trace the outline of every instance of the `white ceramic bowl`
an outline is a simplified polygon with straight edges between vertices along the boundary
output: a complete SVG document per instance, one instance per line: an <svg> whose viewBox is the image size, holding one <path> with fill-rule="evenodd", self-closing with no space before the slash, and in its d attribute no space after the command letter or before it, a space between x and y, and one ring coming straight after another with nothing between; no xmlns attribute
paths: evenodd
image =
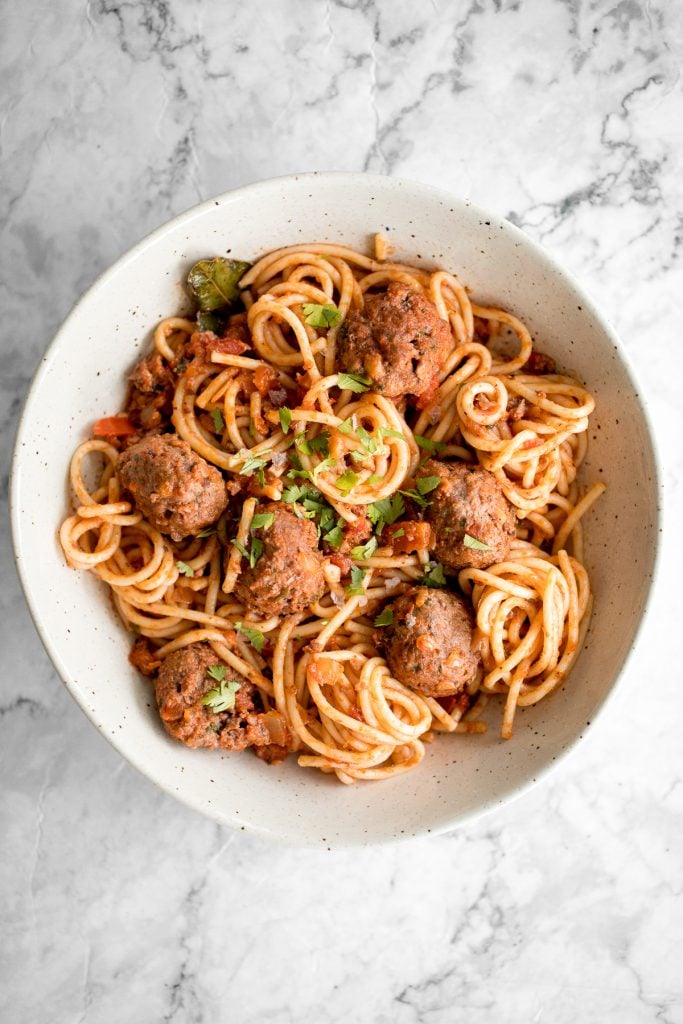
<svg viewBox="0 0 683 1024"><path fill-rule="evenodd" d="M384 177L347 174L300 175L262 182L208 201L166 224L121 258L82 298L59 331L35 376L18 433L12 481L12 522L19 571L37 628L59 674L82 709L124 757L170 794L220 822L297 844L327 847L385 842L449 829L471 816L496 807L534 782L580 739L612 690L635 639L651 583L658 537L657 476L650 431L618 339L577 284L526 236L509 223L431 187ZM125 373L149 344L150 332L159 319L187 306L183 283L188 268L200 257L228 252L251 261L270 249L302 240L335 241L366 248L374 232L387 228L400 260L455 270L484 304L500 304L522 317L541 346L565 369L576 372L598 398L584 480L605 479L609 488L585 521L586 557L596 597L592 627L569 680L554 696L517 714L513 740L499 739L500 707L492 706L488 735L438 738L417 770L388 781L346 787L315 771L299 769L294 760L271 768L252 756L190 750L165 736L150 698L150 687L127 663L130 640L113 614L104 586L88 575L66 568L55 533L67 509L67 471L71 453L96 418L114 412L123 402Z"/></svg>

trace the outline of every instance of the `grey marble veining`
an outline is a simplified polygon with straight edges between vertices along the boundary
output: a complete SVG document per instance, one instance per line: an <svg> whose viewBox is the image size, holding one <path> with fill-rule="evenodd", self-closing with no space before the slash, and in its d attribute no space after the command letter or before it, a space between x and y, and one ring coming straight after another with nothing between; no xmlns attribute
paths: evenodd
<svg viewBox="0 0 683 1024"><path fill-rule="evenodd" d="M148 231L199 200L252 180L298 170L362 169L430 181L505 214L543 244L578 276L618 327L648 401L660 444L671 540L665 543L659 586L645 632L611 711L557 776L495 815L441 838L394 848L330 854L286 850L216 827L169 799L126 765L89 724L54 676L21 599L3 522L1 614L3 670L0 686L1 832L0 1020L13 1024L140 1021L407 1024L452 1022L683 1022L683 672L679 653L681 553L673 535L683 513L680 378L683 108L683 17L680 4L634 0L474 0L470 2L383 0L212 2L205 0L59 0L54 4L0 7L0 231L2 487L6 494L11 439L29 378L61 318L98 273Z"/></svg>

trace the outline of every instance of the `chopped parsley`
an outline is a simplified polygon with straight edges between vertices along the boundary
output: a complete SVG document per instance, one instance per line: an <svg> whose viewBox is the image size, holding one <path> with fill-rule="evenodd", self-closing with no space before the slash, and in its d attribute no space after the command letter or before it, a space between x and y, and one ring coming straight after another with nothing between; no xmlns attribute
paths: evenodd
<svg viewBox="0 0 683 1024"><path fill-rule="evenodd" d="M225 421L221 410L217 408L210 411L210 414L213 422L214 430L218 433L222 433L225 428Z"/></svg>
<svg viewBox="0 0 683 1024"><path fill-rule="evenodd" d="M336 325L341 318L341 313L337 306L331 303L322 305L310 303L303 303L303 310L306 323L317 328L327 328Z"/></svg>
<svg viewBox="0 0 683 1024"><path fill-rule="evenodd" d="M209 707L215 713L225 712L233 709L235 705L235 695L240 689L242 684L237 680L226 680L225 676L227 671L225 666L216 664L208 668L207 674L220 685L207 691L202 700L202 704Z"/></svg>
<svg viewBox="0 0 683 1024"><path fill-rule="evenodd" d="M364 594L363 582L367 573L360 567L354 565L351 569L351 584L345 588L345 591L349 596L360 595Z"/></svg>
<svg viewBox="0 0 683 1024"><path fill-rule="evenodd" d="M261 456L248 455L239 471L239 475L252 475L256 473L259 483L262 488L265 484L264 469L267 464L267 457L271 454L269 450L260 454Z"/></svg>
<svg viewBox="0 0 683 1024"><path fill-rule="evenodd" d="M433 588L438 588L446 585L446 580L443 567L440 563L430 561L424 567L424 575L419 581L421 585Z"/></svg>
<svg viewBox="0 0 683 1024"><path fill-rule="evenodd" d="M297 449L306 455L311 455L316 452L320 453L325 457L329 455L329 433L324 431L310 440L306 438L304 432L296 435L295 442Z"/></svg>
<svg viewBox="0 0 683 1024"><path fill-rule="evenodd" d="M311 476L313 482L315 482L319 474L325 472L336 465L336 459L332 457L326 457L316 465Z"/></svg>
<svg viewBox="0 0 683 1024"><path fill-rule="evenodd" d="M390 498L385 498L373 503L368 506L368 516L375 527L377 535L381 535L384 525L392 525L405 511L405 504L400 493L394 495Z"/></svg>
<svg viewBox="0 0 683 1024"><path fill-rule="evenodd" d="M252 517L251 527L255 529L260 528L269 529L273 524L275 517L275 513L269 512L271 513L258 513Z"/></svg>
<svg viewBox="0 0 683 1024"><path fill-rule="evenodd" d="M361 374L347 373L338 373L338 386L344 390L349 390L356 393L361 393L369 390L373 383L371 378Z"/></svg>
<svg viewBox="0 0 683 1024"><path fill-rule="evenodd" d="M189 565L182 561L176 561L176 566L179 573L187 577L194 577L195 573L194 569Z"/></svg>
<svg viewBox="0 0 683 1024"><path fill-rule="evenodd" d="M463 540L464 546L471 549L481 551L489 551L491 550L490 546L466 533L465 532Z"/></svg>
<svg viewBox="0 0 683 1024"><path fill-rule="evenodd" d="M336 549L340 547L344 539L344 532L341 526L337 525L331 530L323 535L323 539L327 544Z"/></svg>
<svg viewBox="0 0 683 1024"><path fill-rule="evenodd" d="M430 503L424 496L432 491L441 484L441 478L437 475L418 478L417 483L417 488L400 492L412 500L423 511Z"/></svg>
<svg viewBox="0 0 683 1024"><path fill-rule="evenodd" d="M235 539L231 540L231 544L235 546L242 556L247 559L251 568L255 567L263 551L263 542L254 537L251 541L251 546L249 552L242 543Z"/></svg>
<svg viewBox="0 0 683 1024"><path fill-rule="evenodd" d="M346 470L342 475L338 477L335 483L336 488L344 495L348 495L358 483L360 478L357 475L353 470Z"/></svg>
<svg viewBox="0 0 683 1024"><path fill-rule="evenodd" d="M243 626L242 622L235 622L235 629L246 637L257 652L261 654L265 639L263 633L257 630L251 629Z"/></svg>
<svg viewBox="0 0 683 1024"><path fill-rule="evenodd" d="M386 607L375 619L373 624L377 627L384 627L393 624L393 609Z"/></svg>
<svg viewBox="0 0 683 1024"><path fill-rule="evenodd" d="M421 495L426 495L438 487L442 481L438 475L432 475L434 476L429 476L418 478L417 483L417 489Z"/></svg>
<svg viewBox="0 0 683 1024"><path fill-rule="evenodd" d="M292 413L290 409L286 407L282 407L278 410L278 414L281 428L284 434L288 433L290 428L292 417Z"/></svg>
<svg viewBox="0 0 683 1024"><path fill-rule="evenodd" d="M350 555L352 559L363 561L371 558L378 547L378 543L377 538L373 536L369 539L367 543L363 545L358 545L351 549Z"/></svg>
<svg viewBox="0 0 683 1024"><path fill-rule="evenodd" d="M382 437L390 437L405 440L405 436L401 432L391 428L381 427L380 429L380 433Z"/></svg>
<svg viewBox="0 0 683 1024"><path fill-rule="evenodd" d="M204 529L195 535L197 538L201 538L203 539L208 537L212 535L216 532L216 527L215 526Z"/></svg>
<svg viewBox="0 0 683 1024"><path fill-rule="evenodd" d="M419 447L431 453L437 452L441 452L446 448L446 444L427 437L416 434L414 434L414 440Z"/></svg>
<svg viewBox="0 0 683 1024"><path fill-rule="evenodd" d="M337 425L336 429L343 434L347 435L351 433L354 429L352 418L348 418L341 423Z"/></svg>

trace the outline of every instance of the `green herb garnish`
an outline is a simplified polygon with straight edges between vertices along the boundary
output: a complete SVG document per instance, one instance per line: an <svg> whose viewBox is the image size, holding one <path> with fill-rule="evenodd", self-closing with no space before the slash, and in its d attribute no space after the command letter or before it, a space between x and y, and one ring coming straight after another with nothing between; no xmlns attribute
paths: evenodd
<svg viewBox="0 0 683 1024"><path fill-rule="evenodd" d="M344 390L349 390L356 393L361 393L369 390L373 383L372 379L362 374L348 373L343 372L338 374L338 386Z"/></svg>
<svg viewBox="0 0 683 1024"><path fill-rule="evenodd" d="M275 517L275 513L269 512L271 513L258 513L253 516L251 523L251 527L255 529L260 528L269 529L273 524Z"/></svg>
<svg viewBox="0 0 683 1024"><path fill-rule="evenodd" d="M466 533L464 535L463 542L464 546L471 549L482 551L489 551L491 550L490 546Z"/></svg>
<svg viewBox="0 0 683 1024"><path fill-rule="evenodd" d="M259 654L261 653L265 639L264 634L257 630L251 629L243 626L241 622L235 622L235 629L240 633L244 635Z"/></svg>
<svg viewBox="0 0 683 1024"><path fill-rule="evenodd" d="M414 440L419 447L431 453L436 452L441 452L446 448L446 444L421 435L414 434Z"/></svg>
<svg viewBox="0 0 683 1024"><path fill-rule="evenodd" d="M242 543L235 539L231 539L231 544L236 547L242 556L247 559L251 568L255 567L263 551L263 542L256 538L252 538L250 549L248 551Z"/></svg>
<svg viewBox="0 0 683 1024"><path fill-rule="evenodd" d="M176 561L176 566L180 574L181 574L187 577L194 577L195 573L194 569L189 565L182 561Z"/></svg>
<svg viewBox="0 0 683 1024"><path fill-rule="evenodd" d="M284 434L288 433L290 428L292 417L292 413L290 409L286 407L282 407L278 410L278 414L281 428Z"/></svg>
<svg viewBox="0 0 683 1024"><path fill-rule="evenodd" d="M364 594L363 582L367 573L360 567L354 565L351 569L351 584L345 588L345 592L351 596Z"/></svg>
<svg viewBox="0 0 683 1024"><path fill-rule="evenodd" d="M225 428L225 423L222 411L219 409L213 409L210 413L216 433L222 433Z"/></svg>
<svg viewBox="0 0 683 1024"><path fill-rule="evenodd" d="M216 713L232 710L235 705L235 696L242 684L237 680L224 680L227 670L225 666L216 664L210 667L207 671L208 676L218 682L218 686L209 690L202 699L202 704L209 707Z"/></svg>
<svg viewBox="0 0 683 1024"><path fill-rule="evenodd" d="M375 527L378 535L381 535L384 525L390 525L398 519L405 511L405 504L400 494L396 494L389 498L385 498L373 503L368 506L368 516Z"/></svg>
<svg viewBox="0 0 683 1024"><path fill-rule="evenodd" d="M336 549L340 547L344 539L344 529L338 525L328 532L323 534L323 539L327 544Z"/></svg>
<svg viewBox="0 0 683 1024"><path fill-rule="evenodd" d="M352 559L362 561L366 560L372 557L378 546L377 538L373 536L363 545L358 545L351 549L350 555Z"/></svg>
<svg viewBox="0 0 683 1024"><path fill-rule="evenodd" d="M393 609L386 607L375 619L373 624L377 627L384 627L393 624Z"/></svg>
<svg viewBox="0 0 683 1024"><path fill-rule="evenodd" d="M268 461L266 457L271 454L269 450L264 452L260 456L249 455L245 460L239 472L240 475L252 475L256 474L261 488L265 485L264 469Z"/></svg>
<svg viewBox="0 0 683 1024"><path fill-rule="evenodd" d="M380 427L380 433L382 437L390 437L405 440L405 436L401 432L391 428Z"/></svg>
<svg viewBox="0 0 683 1024"><path fill-rule="evenodd" d="M420 581L423 586L438 588L446 585L446 580L443 567L439 562L428 562L424 567L424 574Z"/></svg>
<svg viewBox="0 0 683 1024"><path fill-rule="evenodd" d="M357 484L360 478L351 470L346 470L335 482L336 488L345 496L349 494Z"/></svg>
<svg viewBox="0 0 683 1024"><path fill-rule="evenodd" d="M441 477L435 475L418 478L416 483L418 492L423 496L429 493L438 487L442 482Z"/></svg>
<svg viewBox="0 0 683 1024"><path fill-rule="evenodd" d="M303 303L303 310L306 323L317 328L327 328L336 325L341 318L341 313L337 306L331 303L322 305L310 303Z"/></svg>
<svg viewBox="0 0 683 1024"><path fill-rule="evenodd" d="M193 266L188 275L188 284L200 310L205 313L233 304L239 295L238 281L250 267L250 263L219 257L212 259L201 260Z"/></svg>

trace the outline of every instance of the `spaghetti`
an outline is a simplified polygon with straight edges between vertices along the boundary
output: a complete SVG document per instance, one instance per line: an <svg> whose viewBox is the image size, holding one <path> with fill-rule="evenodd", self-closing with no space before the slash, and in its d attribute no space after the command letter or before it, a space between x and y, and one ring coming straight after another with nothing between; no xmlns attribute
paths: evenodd
<svg viewBox="0 0 683 1024"><path fill-rule="evenodd" d="M582 494L576 476L586 452L587 428L595 400L578 381L559 373L535 351L526 325L505 310L475 304L456 275L391 262L389 246L379 237L374 258L337 244L295 244L265 255L238 281L243 312L219 320L167 318L155 330L150 405L103 422L124 427L83 442L72 457L70 476L75 511L61 526L59 537L69 566L93 572L109 586L117 612L128 630L146 640L153 665L193 645L208 645L217 661L254 686L271 741L297 754L299 764L333 774L344 783L394 776L419 764L434 733L483 733L482 712L491 694L504 701L502 736L511 737L516 709L541 701L567 677L588 625L592 596L583 558L581 518L605 488L598 483ZM368 377L340 369L339 355L345 321L397 281L431 304L448 331L448 350L430 387L418 399L382 394ZM382 629L391 601L414 586L448 586L469 601L476 625L473 638L482 667L457 700L440 699L393 677L382 650ZM421 529L430 496L410 488L426 457L481 467L494 477L514 513L515 535L506 558L484 567L466 566L448 580L430 555L429 528ZM216 525L175 542L137 508L118 476L122 450L142 436L172 433L222 474L233 497ZM293 614L264 614L240 599L239 579L259 566L253 525L264 500L286 506L316 526L323 552L324 592ZM247 344L227 344L231 325L238 327Z"/></svg>

